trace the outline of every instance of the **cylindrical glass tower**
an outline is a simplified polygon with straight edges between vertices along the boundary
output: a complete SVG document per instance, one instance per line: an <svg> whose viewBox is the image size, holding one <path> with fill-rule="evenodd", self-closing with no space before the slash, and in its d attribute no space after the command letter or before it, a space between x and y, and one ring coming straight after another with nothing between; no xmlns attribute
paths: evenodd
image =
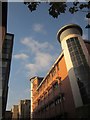
<svg viewBox="0 0 90 120"><path fill-rule="evenodd" d="M90 61L90 56L87 49L85 44L81 36L82 36L82 31L81 27L75 24L71 24L67 25L63 27L59 30L57 34L58 40L61 44L63 50L67 68L70 81L71 86L74 99L76 107L82 106L84 104L88 104L90 101L90 87L89 89L90 81L90 76L89 78L90 70L90 64L89 59Z"/></svg>

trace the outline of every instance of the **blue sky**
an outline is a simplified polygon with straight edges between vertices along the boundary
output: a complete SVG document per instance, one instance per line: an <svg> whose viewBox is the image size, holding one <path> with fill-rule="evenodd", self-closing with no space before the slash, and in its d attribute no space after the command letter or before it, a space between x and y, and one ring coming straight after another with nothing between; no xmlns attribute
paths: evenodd
<svg viewBox="0 0 90 120"><path fill-rule="evenodd" d="M86 29L84 29L87 24L87 19L86 21L84 13L80 12L73 15L68 12L59 16L58 19L54 19L53 17L48 14L48 4L43 3L40 5L39 6L37 10L32 12L32 13L28 10L27 6L26 6L22 3L17 2L19 3L14 2L16 3L9 3L8 10L8 32L14 34L14 42L12 60L11 69L9 85L9 91L8 98L7 109L10 110L13 104L18 104L20 99L30 99L30 80L29 82L30 77L37 76L45 76L51 66L59 55L61 51L61 48L56 35L58 30L64 25L71 23L75 23L81 26L84 31L84 33L83 37L86 38L88 37L88 33Z"/></svg>

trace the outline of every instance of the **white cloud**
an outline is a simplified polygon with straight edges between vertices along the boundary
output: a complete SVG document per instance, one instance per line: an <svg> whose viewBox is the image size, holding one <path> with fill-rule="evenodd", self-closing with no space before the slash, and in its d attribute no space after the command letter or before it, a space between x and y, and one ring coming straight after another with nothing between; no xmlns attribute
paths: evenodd
<svg viewBox="0 0 90 120"><path fill-rule="evenodd" d="M46 32L43 24L34 24L33 27L33 29L35 32L42 33L46 34Z"/></svg>
<svg viewBox="0 0 90 120"><path fill-rule="evenodd" d="M43 51L53 49L53 47L54 46L50 45L50 43L46 42L40 43L42 42L38 42L38 40L36 40L31 37L27 37L23 39L22 38L21 43L29 48L31 48L29 49L33 52Z"/></svg>
<svg viewBox="0 0 90 120"><path fill-rule="evenodd" d="M13 55L13 58L18 59L26 60L29 56L23 53L21 53L19 54Z"/></svg>
<svg viewBox="0 0 90 120"><path fill-rule="evenodd" d="M37 64L38 64L43 68L48 67L51 61L52 61L52 57L49 53L45 53L39 52L36 54L35 60Z"/></svg>
<svg viewBox="0 0 90 120"><path fill-rule="evenodd" d="M34 63L25 64L27 65L25 66L28 71L29 71L30 75L34 76L38 74L38 73L43 71L43 72L49 69L50 66L53 60L52 54L51 56L49 53L45 53L39 52L35 55L34 62Z"/></svg>
<svg viewBox="0 0 90 120"><path fill-rule="evenodd" d="M23 39L22 38L21 43L27 47L28 48L29 48L31 54L32 51L33 55L32 60L34 62L29 63L29 62L25 64L25 68L27 69L29 74L31 75L29 76L34 76L38 74L39 73L41 73L46 71L50 68L50 64L51 66L53 59L54 61L55 55L53 56L51 53L52 49L53 51L53 46L50 44L52 43L44 42L43 43L39 41L34 39L31 37L27 37Z"/></svg>

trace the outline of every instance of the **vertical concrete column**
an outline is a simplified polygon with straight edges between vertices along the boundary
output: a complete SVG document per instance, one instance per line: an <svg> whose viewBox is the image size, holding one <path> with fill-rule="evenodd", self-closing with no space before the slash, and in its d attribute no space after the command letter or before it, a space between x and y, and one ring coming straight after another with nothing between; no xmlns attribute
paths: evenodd
<svg viewBox="0 0 90 120"><path fill-rule="evenodd" d="M32 109L33 103L33 84L32 79L30 80L31 84L31 112L30 110L31 114L31 120L33 119L33 107Z"/></svg>
<svg viewBox="0 0 90 120"><path fill-rule="evenodd" d="M78 82L78 79L79 77L82 82L83 80L83 83L89 80L88 79L87 77L86 79L87 73L86 74L85 78L82 74L85 72L83 70L82 72L83 65L90 66L89 64L90 64L88 59L90 59L89 57L90 57L87 49L81 36L82 36L82 31L81 27L75 24L70 24L68 25L67 25L63 27L59 30L57 34L58 40L61 44L62 49L63 49L66 65L68 73L68 74L70 81L72 92L74 100L74 101L76 108L82 106L83 104L82 96L81 95ZM80 63L79 65L79 61L78 57L81 57L82 61L83 60L82 64ZM73 56L77 57L74 59L77 61L78 65L74 62L73 57ZM76 55L76 50L78 54L80 52L81 49L82 54L79 54L83 56L79 56L77 53ZM77 51L76 49L74 45L78 46L77 47ZM80 50L79 49L78 45L79 47L80 45ZM86 81L84 80L87 79ZM87 63L88 65L86 65ZM86 63L83 63L84 62Z"/></svg>

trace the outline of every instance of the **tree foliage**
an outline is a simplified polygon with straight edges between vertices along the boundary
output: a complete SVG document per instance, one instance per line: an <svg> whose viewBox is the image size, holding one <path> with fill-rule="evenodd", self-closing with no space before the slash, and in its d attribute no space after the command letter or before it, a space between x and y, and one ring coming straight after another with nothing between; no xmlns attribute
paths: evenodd
<svg viewBox="0 0 90 120"><path fill-rule="evenodd" d="M68 6L68 3L66 2L48 2L49 6L50 6L48 10L50 15L54 18L58 18L58 16L62 13L66 13L64 12L68 11L72 14L74 14L74 13L79 11L82 12L86 12L86 18L90 18L90 1L86 2L83 2L83 3L76 1L78 2L72 2L72 6ZM28 6L28 7L31 12L37 9L37 7L42 3L40 2L24 2L24 4Z"/></svg>

